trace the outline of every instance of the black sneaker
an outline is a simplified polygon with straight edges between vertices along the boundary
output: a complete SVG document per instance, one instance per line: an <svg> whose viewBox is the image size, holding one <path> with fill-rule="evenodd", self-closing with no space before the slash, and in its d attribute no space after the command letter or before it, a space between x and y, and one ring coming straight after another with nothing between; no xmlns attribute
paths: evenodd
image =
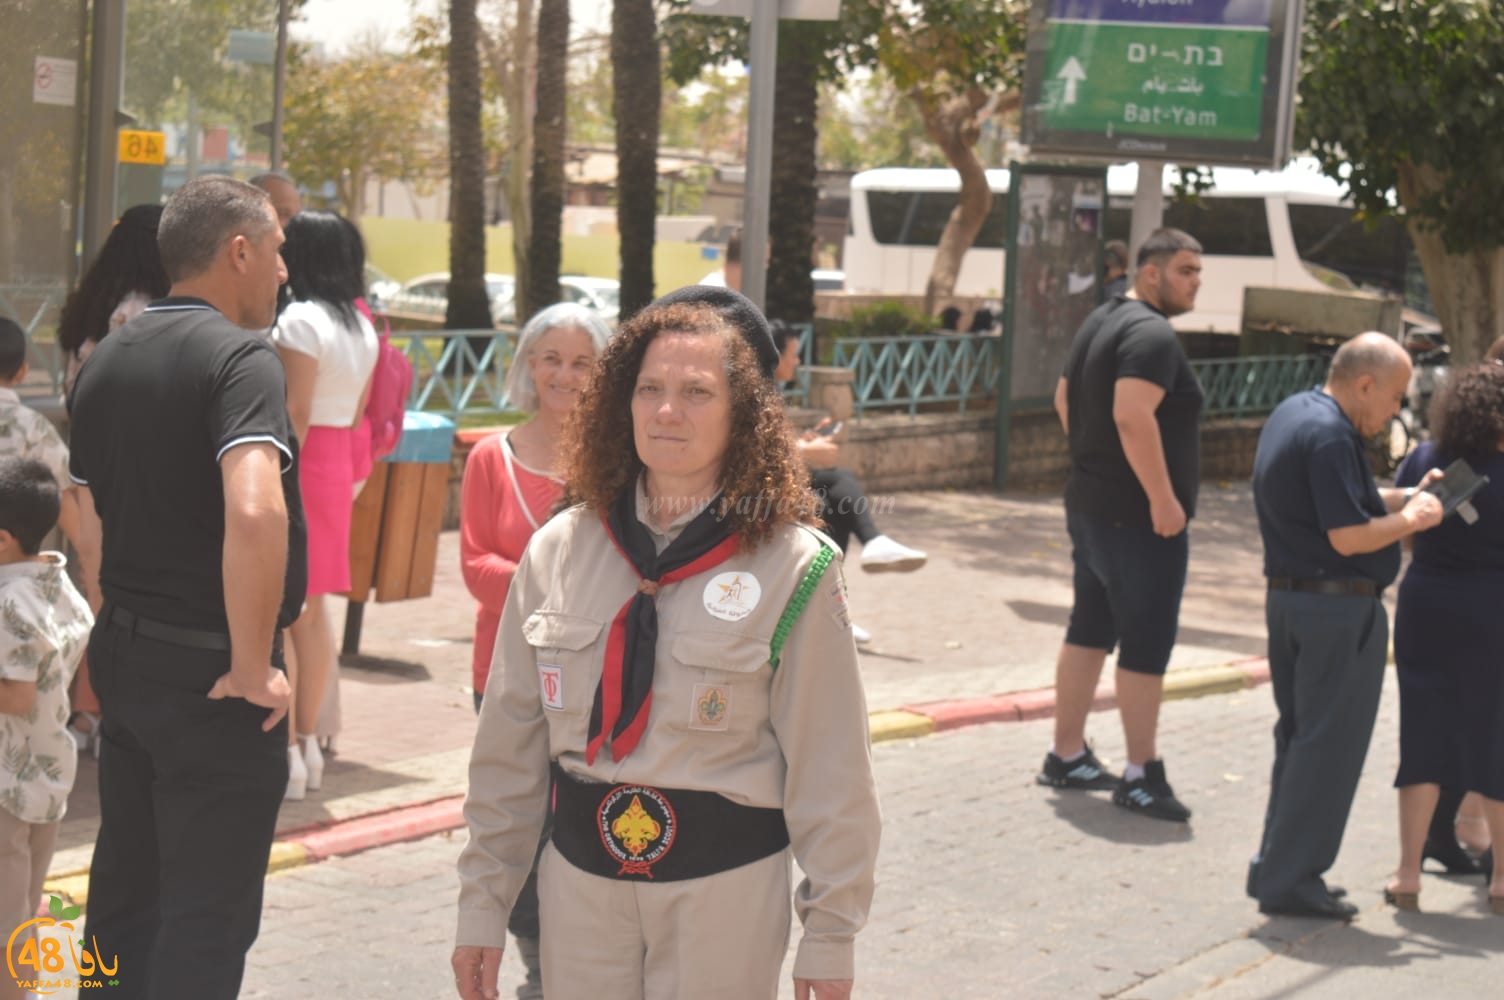
<svg viewBox="0 0 1504 1000"><path fill-rule="evenodd" d="M1111 790L1119 787L1120 779L1107 771L1088 745L1083 755L1071 761L1064 760L1052 751L1047 753L1041 772L1035 777L1038 784L1051 787L1087 790Z"/></svg>
<svg viewBox="0 0 1504 1000"><path fill-rule="evenodd" d="M1145 763L1143 777L1133 781L1124 781L1114 791L1113 802L1117 805L1152 818L1175 822L1187 822L1192 813L1178 801L1166 779L1164 764L1159 760L1151 760Z"/></svg>

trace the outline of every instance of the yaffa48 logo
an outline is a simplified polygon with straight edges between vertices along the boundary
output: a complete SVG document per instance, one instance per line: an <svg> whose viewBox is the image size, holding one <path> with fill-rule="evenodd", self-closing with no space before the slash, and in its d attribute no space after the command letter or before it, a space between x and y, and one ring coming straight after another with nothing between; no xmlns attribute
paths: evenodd
<svg viewBox="0 0 1504 1000"><path fill-rule="evenodd" d="M98 957L97 941L93 942L93 950L86 948L81 938L75 942L74 935L81 932L73 923L82 912L79 906L65 906L58 896L52 895L49 904L49 916L35 918L16 927L7 941L6 952L7 970L11 977L40 996L82 984L78 981L98 976L113 977L118 971L118 957L112 958L108 965ZM61 942L55 937L39 938L36 932L48 928L56 928L66 932L68 954L64 956ZM119 982L111 979L110 986Z"/></svg>

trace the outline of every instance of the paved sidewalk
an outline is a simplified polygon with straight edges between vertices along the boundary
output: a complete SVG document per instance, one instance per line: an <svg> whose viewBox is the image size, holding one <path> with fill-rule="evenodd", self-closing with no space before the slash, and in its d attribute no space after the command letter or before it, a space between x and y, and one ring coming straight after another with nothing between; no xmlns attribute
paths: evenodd
<svg viewBox="0 0 1504 1000"><path fill-rule="evenodd" d="M1070 602L1069 544L1059 497L945 491L873 497L880 530L931 555L927 567L910 574L869 574L861 571L856 547L846 571L854 618L875 634L861 659L873 712L944 702L951 724L997 719L992 695L1049 688ZM459 573L457 532L442 535L433 595L427 599L367 606L360 657L342 668L343 733L321 790L283 808L278 837L462 794L474 723L469 686L474 607ZM1192 562L1172 674L1246 660L1264 652L1260 555L1249 489L1207 483L1192 531ZM91 758L83 760L51 871L57 876L87 870L97 824L97 771ZM323 849L336 854L426 832L424 817L405 814L389 827L376 820ZM934 727L908 716L877 722L878 737L923 733ZM273 864L301 863L307 852L281 852ZM1052 709L1048 694L1033 701L1029 718ZM83 879L58 883L81 897ZM1204 679L1186 676L1194 688Z"/></svg>
<svg viewBox="0 0 1504 1000"><path fill-rule="evenodd" d="M1334 881L1347 887L1361 912L1354 925L1260 916L1242 891L1244 865L1259 832L1272 750L1272 703L1267 689L1172 703L1164 709L1163 736L1170 778L1195 815L1187 827L1127 815L1102 794L1048 791L1031 781L1050 723L985 725L873 748L884 809L884 834L871 922L859 939L857 995L862 1000L1049 1000L1083 998L1270 1000L1279 997L1321 1000L1498 997L1504 984L1504 920L1487 914L1481 881L1425 877L1420 914L1397 914L1380 902L1380 892L1395 859L1394 794L1389 785L1396 759L1397 705L1391 676ZM243 996L250 998L452 998L449 967L455 916L455 859L465 839L458 833L373 850L269 877L262 934L250 956ZM1103 755L1121 760L1122 742L1115 726L1095 726ZM521 968L510 947L502 960L502 997L512 997Z"/></svg>
<svg viewBox="0 0 1504 1000"><path fill-rule="evenodd" d="M914 575L872 575L847 567L854 617L876 634L863 656L886 816L879 894L860 956L863 998L1212 997L1497 996L1504 981L1504 923L1483 916L1481 890L1469 883L1427 879L1422 916L1395 915L1377 902L1394 859L1395 702L1392 679L1336 879L1351 888L1364 913L1353 928L1260 918L1240 888L1266 796L1273 709L1267 690L1235 690L1258 680L1263 640L1260 553L1248 489L1207 484L1192 536L1192 566L1169 688L1187 694L1232 693L1166 704L1161 734L1172 782L1197 815L1186 829L1126 815L1099 796L1050 792L1031 781L1049 738L1049 683L1070 600L1068 546L1058 499L949 492L900 494L878 524L901 542L929 550L931 563ZM321 791L283 808L278 863L293 867L270 878L262 940L252 954L246 996L447 996L454 893L453 862L464 834L424 835L454 823L474 726L468 676L473 607L459 578L456 535L444 535L433 598L369 608L361 659L343 668L344 732ZM97 823L94 764L83 764L53 870L60 873L86 868ZM1090 732L1106 758L1121 757L1121 732L1113 715L1094 717ZM1001 716L1023 720L1011 725L978 725ZM84 878L62 880L82 896Z"/></svg>

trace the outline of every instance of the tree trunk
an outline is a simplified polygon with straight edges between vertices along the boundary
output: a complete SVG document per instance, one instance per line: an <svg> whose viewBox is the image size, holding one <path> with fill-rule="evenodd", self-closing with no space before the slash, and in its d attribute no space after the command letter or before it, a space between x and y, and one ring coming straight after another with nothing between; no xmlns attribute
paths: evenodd
<svg viewBox="0 0 1504 1000"><path fill-rule="evenodd" d="M448 329L485 329L492 325L484 278L486 262L484 230L484 191L485 159L481 115L481 83L476 0L451 0L448 91L451 195L450 204L450 277L445 324Z"/></svg>
<svg viewBox="0 0 1504 1000"><path fill-rule="evenodd" d="M560 300L558 279L561 261L561 232L564 191L569 0L540 0L537 28L537 109L534 124L534 150L531 197L532 213L529 251L530 283L526 302L535 311Z"/></svg>
<svg viewBox="0 0 1504 1000"><path fill-rule="evenodd" d="M533 0L516 0L516 26L512 48L513 57L507 84L510 93L508 123L510 156L507 180L507 196L512 226L511 232L514 262L515 320L520 325L536 308L530 301L531 284L530 239L531 227L530 172L532 167L533 23Z"/></svg>
<svg viewBox="0 0 1504 1000"><path fill-rule="evenodd" d="M1406 163L1400 165L1398 191L1401 205L1410 213L1407 226L1421 262L1436 312L1451 350L1451 364L1460 366L1480 361L1491 345L1504 335L1504 247L1459 254L1448 254L1439 229L1423 227L1414 210L1427 196L1444 191L1448 183L1444 174L1434 168Z"/></svg>
<svg viewBox="0 0 1504 1000"><path fill-rule="evenodd" d="M992 196L983 164L975 151L980 135L978 113L987 104L987 95L978 88L970 86L964 94L936 96L917 89L911 95L920 110L927 136L941 148L949 163L960 173L961 187L958 202L941 235L925 294L924 309L927 315L935 315L937 302L953 295L964 255L972 245L992 207Z"/></svg>
<svg viewBox="0 0 1504 1000"><path fill-rule="evenodd" d="M793 323L812 322L814 315L814 286L811 272L817 192L818 100L816 68L807 54L811 46L799 44L814 22L780 21L779 59L776 70L770 203L778 209L769 213L769 258L766 303L766 315Z"/></svg>
<svg viewBox="0 0 1504 1000"><path fill-rule="evenodd" d="M612 14L611 55L613 74L613 111L616 123L616 144L618 164L617 207L621 267L620 316L624 321L654 298L653 250L657 195L657 172L656 159L660 120L661 87L660 56L653 0L614 0Z"/></svg>

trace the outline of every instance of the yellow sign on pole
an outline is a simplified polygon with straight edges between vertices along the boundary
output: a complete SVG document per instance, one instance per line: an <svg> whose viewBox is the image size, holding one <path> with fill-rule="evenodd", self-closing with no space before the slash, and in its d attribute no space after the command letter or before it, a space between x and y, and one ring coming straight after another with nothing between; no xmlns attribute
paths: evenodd
<svg viewBox="0 0 1504 1000"><path fill-rule="evenodd" d="M119 149L118 158L121 163L156 165L164 165L166 161L165 133L157 131L122 130L119 133Z"/></svg>

